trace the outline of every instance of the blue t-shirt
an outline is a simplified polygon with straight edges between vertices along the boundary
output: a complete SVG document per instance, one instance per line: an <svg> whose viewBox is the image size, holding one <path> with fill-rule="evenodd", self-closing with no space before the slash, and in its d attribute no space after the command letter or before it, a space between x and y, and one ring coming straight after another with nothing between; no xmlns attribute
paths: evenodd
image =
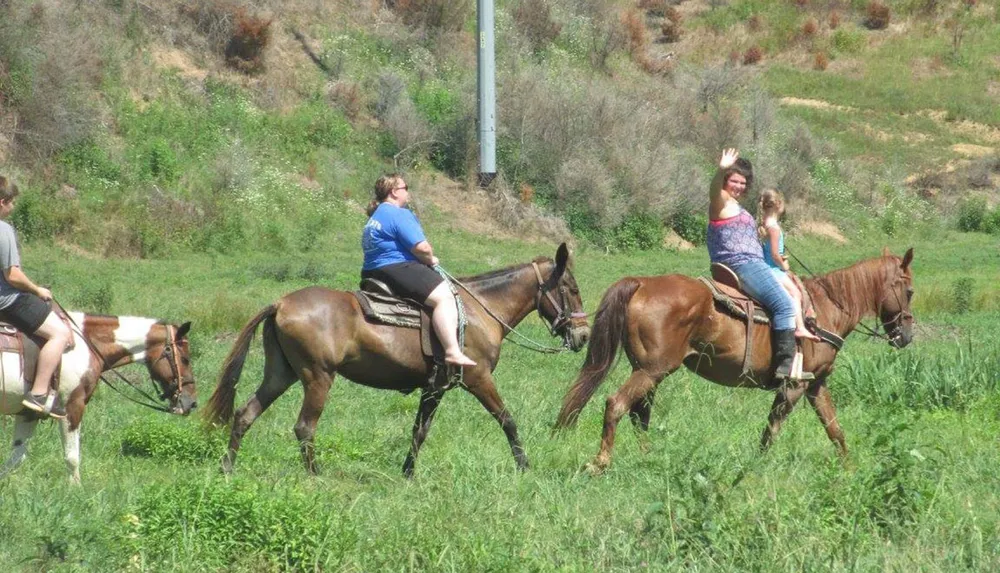
<svg viewBox="0 0 1000 573"><path fill-rule="evenodd" d="M363 270L371 270L393 264L409 261L419 261L410 251L413 247L426 239L420 224L413 213L406 209L384 202L379 205L366 224L362 233L362 247L364 254Z"/></svg>
<svg viewBox="0 0 1000 573"><path fill-rule="evenodd" d="M771 244L769 238L765 238L762 244L763 252L765 261L770 267L782 270L781 266L777 263L772 253ZM784 256L785 251L784 242L784 232L779 228L778 254Z"/></svg>

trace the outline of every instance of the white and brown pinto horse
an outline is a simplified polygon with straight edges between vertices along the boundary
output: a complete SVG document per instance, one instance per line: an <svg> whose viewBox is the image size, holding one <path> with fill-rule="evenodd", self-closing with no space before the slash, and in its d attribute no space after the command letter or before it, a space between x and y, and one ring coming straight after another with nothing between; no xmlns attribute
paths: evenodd
<svg viewBox="0 0 1000 573"><path fill-rule="evenodd" d="M169 407L163 409L176 414L188 414L196 405L195 384L191 369L188 335L190 322L177 326L149 318L94 315L69 312L73 325L74 347L62 356L58 389L67 413L66 418L59 421L66 462L72 483L80 483L80 426L86 405L96 389L102 373L130 363L144 363L152 379L158 384L162 399L169 400ZM30 373L34 372L39 347L24 336L23 369L20 355L15 352L3 352L0 356L0 414L16 416L12 454L0 470L0 480L21 464L26 459L28 442L42 416L24 409L21 402L30 385Z"/></svg>

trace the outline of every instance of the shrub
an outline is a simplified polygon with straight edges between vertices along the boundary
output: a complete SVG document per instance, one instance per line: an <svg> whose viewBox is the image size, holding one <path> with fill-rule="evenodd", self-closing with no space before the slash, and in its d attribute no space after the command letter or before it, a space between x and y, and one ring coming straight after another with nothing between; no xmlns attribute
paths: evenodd
<svg viewBox="0 0 1000 573"><path fill-rule="evenodd" d="M813 69L819 71L823 71L827 69L829 63L828 58L825 52L817 52L814 57Z"/></svg>
<svg viewBox="0 0 1000 573"><path fill-rule="evenodd" d="M831 30L835 30L839 27L841 19L839 12L833 11L829 14L828 24Z"/></svg>
<svg viewBox="0 0 1000 573"><path fill-rule="evenodd" d="M396 13L400 14L406 24L413 27L423 27L446 32L456 32L461 31L472 13L473 2L450 0L393 0L387 3Z"/></svg>
<svg viewBox="0 0 1000 573"><path fill-rule="evenodd" d="M858 29L854 31L843 29L837 29L832 36L832 42L836 51L846 54L858 54L864 47L866 43L866 39L864 33Z"/></svg>
<svg viewBox="0 0 1000 573"><path fill-rule="evenodd" d="M708 219L707 214L686 212L679 212L674 214L670 221L671 228L683 239L697 246L702 245L705 241L706 231L708 223Z"/></svg>
<svg viewBox="0 0 1000 573"><path fill-rule="evenodd" d="M747 21L747 28L752 32L759 32L763 27L763 21L762 17L758 14L752 14Z"/></svg>
<svg viewBox="0 0 1000 573"><path fill-rule="evenodd" d="M759 46L755 45L750 47L743 53L742 60L743 65L754 65L758 63L762 60L764 53L763 49Z"/></svg>
<svg viewBox="0 0 1000 573"><path fill-rule="evenodd" d="M873 30L882 30L888 27L891 15L889 6L878 0L873 0L867 4L865 12L865 18L863 23L866 28Z"/></svg>
<svg viewBox="0 0 1000 573"><path fill-rule="evenodd" d="M256 74L264 71L263 53L270 41L271 35L270 26L272 22L252 15L248 15L244 8L239 8L234 15L234 23L232 35L228 41L224 51L227 65L234 69L249 74Z"/></svg>
<svg viewBox="0 0 1000 573"><path fill-rule="evenodd" d="M542 51L559 36L562 26L552 19L551 8L547 0L521 0L514 11L513 18L517 28L527 39L533 51L538 52Z"/></svg>
<svg viewBox="0 0 1000 573"><path fill-rule="evenodd" d="M622 14L622 22L628 38L628 48L633 57L644 54L647 43L646 29L642 17L638 11L634 10L629 10Z"/></svg>
<svg viewBox="0 0 1000 573"><path fill-rule="evenodd" d="M803 38L809 39L813 38L817 33L819 28L818 23L815 18L808 18L804 23L801 30Z"/></svg>
<svg viewBox="0 0 1000 573"><path fill-rule="evenodd" d="M670 7L666 13L666 17L661 26L662 40L664 42L671 43L679 41L683 35L682 16L679 10L675 7Z"/></svg>
<svg viewBox="0 0 1000 573"><path fill-rule="evenodd" d="M623 222L612 230L607 242L609 247L621 251L650 250L661 246L665 237L662 221L650 215L641 213L633 213L625 218Z"/></svg>
<svg viewBox="0 0 1000 573"><path fill-rule="evenodd" d="M982 230L984 220L988 212L988 208L985 199L981 197L975 197L963 201L959 206L959 212L957 224L959 230L965 232L976 232Z"/></svg>
<svg viewBox="0 0 1000 573"><path fill-rule="evenodd" d="M223 436L219 434L203 434L196 427L188 424L181 425L172 422L151 420L140 423L134 423L126 427L121 438L121 451L123 455L187 462L197 462L215 458L224 448Z"/></svg>
<svg viewBox="0 0 1000 573"><path fill-rule="evenodd" d="M957 314L963 314L968 312L972 308L973 292L973 287L974 283L972 278L968 277L962 277L955 280L952 286L952 297L954 312Z"/></svg>
<svg viewBox="0 0 1000 573"><path fill-rule="evenodd" d="M646 10L649 15L661 17L666 16L667 14L673 7L669 5L668 0L639 0L637 7L640 9Z"/></svg>

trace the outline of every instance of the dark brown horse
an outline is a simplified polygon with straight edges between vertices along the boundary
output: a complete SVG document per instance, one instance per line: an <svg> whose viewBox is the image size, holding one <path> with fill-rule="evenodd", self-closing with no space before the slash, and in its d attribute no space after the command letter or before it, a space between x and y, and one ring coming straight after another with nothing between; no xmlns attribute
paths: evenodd
<svg viewBox="0 0 1000 573"><path fill-rule="evenodd" d="M815 373L815 379L796 387L780 388L773 382L769 325L757 324L753 335L752 378L741 377L746 341L746 324L718 309L706 284L681 274L650 277L627 277L612 285L603 296L593 324L594 335L579 376L567 394L556 423L556 429L574 425L579 414L613 366L621 344L633 368L628 381L606 401L601 449L589 468L598 473L610 465L617 423L628 412L639 431L647 431L655 391L660 381L683 365L705 378L720 385L778 389L761 441L761 448L765 451L798 400L805 394L841 455L848 452L826 381L833 371L838 349L826 343L804 342L804 370ZM865 316L874 315L883 323L890 345L900 348L911 342L913 318L908 305L913 292L910 264L914 255L910 248L902 259L885 251L882 256L803 282L812 298L820 326L844 338L854 330Z"/></svg>
<svg viewBox="0 0 1000 573"><path fill-rule="evenodd" d="M295 428L306 470L317 473L312 440L335 374L370 387L408 392L421 388L422 396L413 429L411 448L402 467L405 475L412 476L415 460L444 392L428 386L428 363L422 356L419 330L367 323L355 297L350 292L311 287L290 293L263 309L244 326L225 362L220 380L206 410L207 419L220 425L233 420L228 453L223 460L223 471L231 472L243 436L261 413L297 380L302 380L305 397ZM513 419L500 398L491 375L500 357L501 342L510 330L536 309L571 349L580 350L590 335L576 281L568 269L569 255L565 243L558 248L555 261L547 258L461 280L471 293L460 291L469 323L465 332L466 353L478 366L465 369L463 387L480 401L499 423L507 437L518 468L525 469L528 463ZM235 390L254 332L262 322L265 359L263 382L248 402L233 415Z"/></svg>

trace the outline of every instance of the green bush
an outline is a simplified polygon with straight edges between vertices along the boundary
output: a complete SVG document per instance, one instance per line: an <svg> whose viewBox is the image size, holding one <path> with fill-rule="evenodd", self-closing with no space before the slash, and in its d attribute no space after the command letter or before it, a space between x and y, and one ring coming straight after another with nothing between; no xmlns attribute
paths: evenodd
<svg viewBox="0 0 1000 573"><path fill-rule="evenodd" d="M146 489L124 518L118 532L122 542L134 553L143 553L153 561L169 557L178 550L178 540L183 539L185 548L194 552L200 565L209 569L234 569L314 571L320 563L335 561L340 557L328 553L354 547L358 541L355 528L335 515L319 513L315 497L296 492L277 493L267 485L219 480L203 482L202 487L163 485Z"/></svg>
<svg viewBox="0 0 1000 573"><path fill-rule="evenodd" d="M970 277L962 277L954 281L952 288L952 297L955 314L964 314L971 310L972 306L974 280Z"/></svg>
<svg viewBox="0 0 1000 573"><path fill-rule="evenodd" d="M832 45L836 52L848 55L854 55L860 53L865 46L867 40L863 31L859 30L851 30L843 28L839 28L832 34Z"/></svg>
<svg viewBox="0 0 1000 573"><path fill-rule="evenodd" d="M696 214L688 212L677 212L671 219L671 227L680 237L696 246L701 245L705 242L706 231L708 224L708 217L704 214Z"/></svg>
<svg viewBox="0 0 1000 573"><path fill-rule="evenodd" d="M664 229L662 221L655 217L647 214L631 214L619 225L609 232L607 243L610 248L621 251L650 250L662 245L664 237Z"/></svg>
<svg viewBox="0 0 1000 573"><path fill-rule="evenodd" d="M174 421L159 421L153 417L141 423L134 423L126 428L121 438L121 451L122 455L188 462L199 462L216 458L224 451L225 443L223 433L202 433L196 425L174 423Z"/></svg>
<svg viewBox="0 0 1000 573"><path fill-rule="evenodd" d="M959 206L959 213L957 225L959 230L965 232L974 232L982 230L983 224L989 211L985 199L981 197L975 197L963 201Z"/></svg>

